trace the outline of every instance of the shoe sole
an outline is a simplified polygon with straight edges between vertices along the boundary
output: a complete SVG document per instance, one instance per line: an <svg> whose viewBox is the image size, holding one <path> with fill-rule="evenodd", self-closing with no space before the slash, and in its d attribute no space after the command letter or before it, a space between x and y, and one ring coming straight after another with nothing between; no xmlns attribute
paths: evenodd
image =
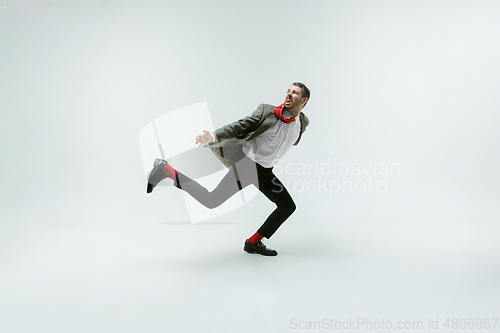
<svg viewBox="0 0 500 333"><path fill-rule="evenodd" d="M279 253L273 254L263 254L258 252L254 250L250 250L244 249L245 252L252 254L259 254L265 256L277 256L278 254Z"/></svg>
<svg viewBox="0 0 500 333"><path fill-rule="evenodd" d="M147 177L148 179L147 190L147 194L150 194L156 186L157 185L154 185L149 182L152 171L161 163L161 160L158 158L156 158L153 164L153 169L149 172ZM167 163L168 165L168 162Z"/></svg>

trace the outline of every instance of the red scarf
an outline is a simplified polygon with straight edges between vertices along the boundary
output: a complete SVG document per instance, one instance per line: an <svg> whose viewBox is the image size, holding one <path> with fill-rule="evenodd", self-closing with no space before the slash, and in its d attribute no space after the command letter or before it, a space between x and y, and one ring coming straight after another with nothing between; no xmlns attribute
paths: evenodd
<svg viewBox="0 0 500 333"><path fill-rule="evenodd" d="M278 118L279 119L287 124L292 122L295 121L295 117L287 118L282 117L283 107L284 109L284 104L281 104L281 105L275 108L274 111L275 114Z"/></svg>

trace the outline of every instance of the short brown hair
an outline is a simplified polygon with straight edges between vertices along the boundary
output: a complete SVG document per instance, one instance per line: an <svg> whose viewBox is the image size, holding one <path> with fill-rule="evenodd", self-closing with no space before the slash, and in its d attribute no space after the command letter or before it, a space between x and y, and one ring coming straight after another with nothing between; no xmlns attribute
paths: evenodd
<svg viewBox="0 0 500 333"><path fill-rule="evenodd" d="M302 91L301 96L303 99L304 97L308 98L308 101L310 98L310 91L303 83L297 82L295 82L291 84L294 86L300 87ZM305 105L304 103L304 107L307 103L307 101Z"/></svg>

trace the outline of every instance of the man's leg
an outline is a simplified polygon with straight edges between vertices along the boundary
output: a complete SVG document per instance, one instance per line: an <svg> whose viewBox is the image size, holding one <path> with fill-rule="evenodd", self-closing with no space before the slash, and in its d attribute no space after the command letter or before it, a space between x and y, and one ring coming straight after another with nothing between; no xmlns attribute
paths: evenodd
<svg viewBox="0 0 500 333"><path fill-rule="evenodd" d="M174 169L165 161L155 162L155 167L150 178L151 183L156 184L162 179L166 177L170 178L174 180L174 185L188 193L200 203L208 208L213 208L217 207L223 203L237 192L242 189L251 184L257 185L258 179L255 162L245 156L236 160L238 161L230 167L228 172L213 191L209 191L199 183ZM152 191L150 184L148 184L148 194Z"/></svg>
<svg viewBox="0 0 500 333"><path fill-rule="evenodd" d="M253 184L267 197L278 206L276 209L267 219L257 232L253 236L246 240L244 250L250 253L258 253L262 255L271 256L278 255L275 250L267 248L261 241L263 237L270 238L283 222L292 214L295 209L295 205L291 197L285 187L274 174L271 168L265 168L254 162L245 156L230 168L228 172L215 189L210 192L198 183L169 166L164 160L160 165L155 162L155 167L152 172L148 182L148 193L150 193L156 184L168 175L168 177L174 179L174 185L185 191L202 204L210 208L216 207L224 202L237 192L248 185Z"/></svg>
<svg viewBox="0 0 500 333"><path fill-rule="evenodd" d="M270 238L287 218L295 211L296 207L290 195L284 186L274 174L271 168L265 168L257 164L257 169L259 181L258 188L264 195L277 205L277 207L269 216L263 224L253 236L246 240L244 250L250 253L258 253L262 255L271 256L277 255L277 251L266 247L261 241L263 237Z"/></svg>
<svg viewBox="0 0 500 333"><path fill-rule="evenodd" d="M269 239L281 225L295 210L296 206L292 198L287 190L278 178L274 174L271 168L264 168L258 165L259 179L259 190L270 200L278 206L269 216L257 232L264 237Z"/></svg>
<svg viewBox="0 0 500 333"><path fill-rule="evenodd" d="M188 193L201 204L208 208L214 208L219 206L236 193L243 188L237 177L237 172L234 166L232 166L213 191L209 191L196 181L191 179L180 172L178 172L174 185Z"/></svg>

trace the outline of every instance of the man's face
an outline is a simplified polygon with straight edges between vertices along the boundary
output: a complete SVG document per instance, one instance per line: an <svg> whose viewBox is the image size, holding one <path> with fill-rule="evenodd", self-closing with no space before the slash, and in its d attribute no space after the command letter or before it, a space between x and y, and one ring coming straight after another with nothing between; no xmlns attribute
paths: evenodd
<svg viewBox="0 0 500 333"><path fill-rule="evenodd" d="M302 98L302 90L300 87L292 85L287 91L287 92L284 105L287 110L289 110L300 111L306 102L308 98Z"/></svg>

